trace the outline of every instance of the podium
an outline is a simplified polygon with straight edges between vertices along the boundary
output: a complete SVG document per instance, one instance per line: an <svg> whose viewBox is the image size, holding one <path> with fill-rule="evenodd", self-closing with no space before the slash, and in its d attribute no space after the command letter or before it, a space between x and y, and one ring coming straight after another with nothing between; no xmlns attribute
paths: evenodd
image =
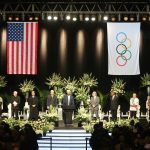
<svg viewBox="0 0 150 150"><path fill-rule="evenodd" d="M74 106L63 106L63 116L65 125L71 125L72 123L72 115L75 108Z"/></svg>

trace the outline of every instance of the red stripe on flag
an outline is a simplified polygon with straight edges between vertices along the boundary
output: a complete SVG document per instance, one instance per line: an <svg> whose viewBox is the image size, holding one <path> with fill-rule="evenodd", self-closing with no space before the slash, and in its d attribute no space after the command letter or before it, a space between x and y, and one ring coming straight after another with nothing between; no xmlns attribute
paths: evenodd
<svg viewBox="0 0 150 150"><path fill-rule="evenodd" d="M24 32L27 32L23 34L26 34L26 65L25 74L28 74L28 23L26 23L26 31Z"/></svg>
<svg viewBox="0 0 150 150"><path fill-rule="evenodd" d="M10 61L9 56L10 56L9 51L9 42L7 40L7 46L6 44L7 48L7 52L6 50L7 54L7 73L8 75L10 70L9 65Z"/></svg>
<svg viewBox="0 0 150 150"><path fill-rule="evenodd" d="M19 42L16 42L16 74L18 74L19 70L18 71L19 65L18 61L19 62L18 58L19 58L18 54L19 56L18 48L19 50Z"/></svg>
<svg viewBox="0 0 150 150"><path fill-rule="evenodd" d="M35 33L36 31L35 42L35 74L37 74L37 62L38 64L37 60L37 56L38 44L38 23L36 23L36 27L35 31L36 29Z"/></svg>
<svg viewBox="0 0 150 150"><path fill-rule="evenodd" d="M30 37L31 35L30 39L31 38L30 51L30 74L32 74L32 68L33 70L32 66L33 54L33 23L31 23L31 33Z"/></svg>
<svg viewBox="0 0 150 150"><path fill-rule="evenodd" d="M21 63L20 61L21 65L20 63L21 69L21 74L23 74L23 42L21 42Z"/></svg>
<svg viewBox="0 0 150 150"><path fill-rule="evenodd" d="M9 50L12 51L12 65L11 63L12 67L12 74L14 74L14 41L12 41L12 49Z"/></svg>

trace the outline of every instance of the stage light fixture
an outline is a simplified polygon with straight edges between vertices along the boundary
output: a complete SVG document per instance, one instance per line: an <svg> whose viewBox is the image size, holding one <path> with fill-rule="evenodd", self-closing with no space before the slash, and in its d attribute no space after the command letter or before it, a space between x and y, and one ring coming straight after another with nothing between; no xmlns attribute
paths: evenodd
<svg viewBox="0 0 150 150"><path fill-rule="evenodd" d="M54 16L53 18L55 21L58 20L58 16Z"/></svg>
<svg viewBox="0 0 150 150"><path fill-rule="evenodd" d="M29 21L32 21L33 19L33 17L29 17Z"/></svg>
<svg viewBox="0 0 150 150"><path fill-rule="evenodd" d="M85 18L85 21L89 21L89 17L87 15Z"/></svg>
<svg viewBox="0 0 150 150"><path fill-rule="evenodd" d="M36 16L34 19L37 21L38 19L39 21L39 17Z"/></svg>
<svg viewBox="0 0 150 150"><path fill-rule="evenodd" d="M72 19L73 21L77 21L77 17L73 17Z"/></svg>
<svg viewBox="0 0 150 150"><path fill-rule="evenodd" d="M103 19L105 21L109 20L108 19L108 16L104 16Z"/></svg>
<svg viewBox="0 0 150 150"><path fill-rule="evenodd" d="M14 20L19 21L19 17L18 16L14 18L16 19Z"/></svg>
<svg viewBox="0 0 150 150"><path fill-rule="evenodd" d="M92 20L94 22L96 19L95 15L94 17L93 15L91 18L91 22Z"/></svg>
<svg viewBox="0 0 150 150"><path fill-rule="evenodd" d="M8 19L10 21L12 21L13 17L12 19L12 16L9 16Z"/></svg>
<svg viewBox="0 0 150 150"><path fill-rule="evenodd" d="M71 19L70 15L67 15L66 18L66 20L70 20Z"/></svg>
<svg viewBox="0 0 150 150"><path fill-rule="evenodd" d="M142 19L142 21L147 21L147 16L143 16Z"/></svg>
<svg viewBox="0 0 150 150"><path fill-rule="evenodd" d="M111 20L112 21L116 21L116 17L112 17Z"/></svg>
<svg viewBox="0 0 150 150"><path fill-rule="evenodd" d="M48 15L47 18L47 20L52 20L52 16L50 15Z"/></svg>
<svg viewBox="0 0 150 150"><path fill-rule="evenodd" d="M128 16L124 16L123 20L126 21L128 21L129 17L128 19Z"/></svg>
<svg viewBox="0 0 150 150"><path fill-rule="evenodd" d="M134 21L135 19L132 15L130 18L130 21Z"/></svg>

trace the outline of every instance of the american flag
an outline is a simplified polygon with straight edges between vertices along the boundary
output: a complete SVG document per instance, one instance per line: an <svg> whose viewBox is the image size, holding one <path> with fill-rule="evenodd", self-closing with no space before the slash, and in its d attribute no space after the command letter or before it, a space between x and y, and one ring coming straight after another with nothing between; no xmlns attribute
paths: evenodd
<svg viewBox="0 0 150 150"><path fill-rule="evenodd" d="M37 74L37 62L38 36L38 23L36 22L8 22L7 25L7 74Z"/></svg>

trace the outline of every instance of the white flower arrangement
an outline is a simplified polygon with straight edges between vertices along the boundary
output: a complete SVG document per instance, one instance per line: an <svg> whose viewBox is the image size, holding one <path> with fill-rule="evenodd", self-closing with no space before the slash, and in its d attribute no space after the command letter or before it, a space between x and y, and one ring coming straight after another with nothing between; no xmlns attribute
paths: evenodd
<svg viewBox="0 0 150 150"><path fill-rule="evenodd" d="M148 86L150 86L150 74L146 73L142 78L141 76L141 84L143 87Z"/></svg>
<svg viewBox="0 0 150 150"><path fill-rule="evenodd" d="M60 102L61 102L64 96L63 90L60 88L56 90L56 94L57 98L59 101Z"/></svg>
<svg viewBox="0 0 150 150"><path fill-rule="evenodd" d="M78 87L75 93L76 97L76 100L81 101L79 102L83 101L83 102L87 101L89 97L88 94L87 89L83 87L80 87L79 89Z"/></svg>
<svg viewBox="0 0 150 150"><path fill-rule="evenodd" d="M65 77L63 81L64 85L66 91L68 89L72 91L70 92L73 92L77 89L78 85L77 80L75 78L71 79L70 76L67 80Z"/></svg>
<svg viewBox="0 0 150 150"><path fill-rule="evenodd" d="M58 113L56 108L52 106L50 106L50 107L47 114L43 115L43 119L44 119L49 122L55 122L59 120L59 118Z"/></svg>
<svg viewBox="0 0 150 150"><path fill-rule="evenodd" d="M20 87L20 91L21 89L22 93L26 93L32 91L35 87L35 86L32 80L27 81L29 80L25 80L24 82L19 85Z"/></svg>
<svg viewBox="0 0 150 150"><path fill-rule="evenodd" d="M125 85L126 83L121 79L116 79L113 81L112 79L112 82L111 91L115 91L117 95L118 94L123 94L121 95L125 94L125 90L123 89L125 89Z"/></svg>
<svg viewBox="0 0 150 150"><path fill-rule="evenodd" d="M85 122L90 121L90 113L88 113L88 111L84 108L79 108L76 116L75 115L75 120L77 120L79 122Z"/></svg>
<svg viewBox="0 0 150 150"><path fill-rule="evenodd" d="M79 85L83 86L87 88L93 87L98 85L97 79L96 78L92 76L92 73L88 74L87 73L83 74L83 75L79 80Z"/></svg>
<svg viewBox="0 0 150 150"><path fill-rule="evenodd" d="M48 80L44 83L47 85L51 88L52 87L54 87L56 90L59 86L60 87L63 85L62 78L60 75L60 74L53 73L51 77L50 75L48 78L45 79Z"/></svg>

